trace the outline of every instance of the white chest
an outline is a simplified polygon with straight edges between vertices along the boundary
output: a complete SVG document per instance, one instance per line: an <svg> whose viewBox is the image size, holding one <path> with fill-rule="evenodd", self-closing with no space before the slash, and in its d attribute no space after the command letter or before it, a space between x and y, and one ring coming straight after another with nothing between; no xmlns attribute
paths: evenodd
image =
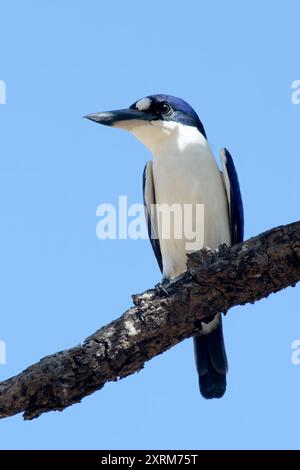
<svg viewBox="0 0 300 470"><path fill-rule="evenodd" d="M177 145L169 149L165 148L161 154L154 155L153 162L153 174L156 202L158 209L162 205L174 206L173 226L171 223L169 232L162 229L163 210L158 216L158 230L160 234L160 246L162 255L165 278L174 278L186 270L186 253L204 247L216 248L222 243L230 244L230 237L228 205L223 182L217 165L207 142L203 140L190 143L186 145ZM191 249L191 236L197 229L197 235ZM174 210L181 205L181 216ZM182 228L181 232L182 236L178 236L180 224ZM176 218L182 217L176 227ZM190 224L190 228L186 227L185 223Z"/></svg>

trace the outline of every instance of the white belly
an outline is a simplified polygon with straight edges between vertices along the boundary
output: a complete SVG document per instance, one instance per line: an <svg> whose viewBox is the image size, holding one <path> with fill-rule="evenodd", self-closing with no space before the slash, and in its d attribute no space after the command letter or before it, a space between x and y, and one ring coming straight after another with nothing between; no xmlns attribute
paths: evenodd
<svg viewBox="0 0 300 470"><path fill-rule="evenodd" d="M203 204L204 218L200 218L202 235L198 237L201 242L192 250L188 249L191 240L186 237L184 226L182 232L182 237L178 240L178 228L171 224L170 236L165 238L161 237L161 221L158 220L158 228L160 235L160 245L163 263L163 274L165 278L172 279L186 270L186 253L205 247L215 249L222 243L230 244L230 234L228 206L224 185L218 168L207 141L187 146L182 149L173 149L171 153L165 152L160 155L155 155L153 161L153 173L156 201L157 205L165 204L169 205L177 204L181 205L183 215L186 211L182 204L190 204L192 208L194 228L195 222L196 204Z"/></svg>

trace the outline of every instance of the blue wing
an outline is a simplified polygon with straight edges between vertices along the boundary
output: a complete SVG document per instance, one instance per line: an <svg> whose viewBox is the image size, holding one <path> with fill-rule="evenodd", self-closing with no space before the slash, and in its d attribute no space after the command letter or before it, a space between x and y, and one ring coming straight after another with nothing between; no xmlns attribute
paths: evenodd
<svg viewBox="0 0 300 470"><path fill-rule="evenodd" d="M230 222L231 230L231 240L232 244L236 244L242 242L244 237L244 218L243 205L241 193L237 174L232 157L228 150L225 147L221 152L222 171L222 175L227 195L229 207Z"/></svg>
<svg viewBox="0 0 300 470"><path fill-rule="evenodd" d="M206 398L220 398L225 393L226 385L227 361L222 330L222 324L220 320L219 326L208 335L198 336L194 338L196 362L199 376L199 383L201 394ZM243 204L237 175L232 157L226 149L221 150L222 176L227 196L229 212L231 232L231 243L235 244L243 241L244 229Z"/></svg>
<svg viewBox="0 0 300 470"><path fill-rule="evenodd" d="M148 230L149 239L151 243L158 264L162 273L163 270L163 266L159 240L158 235L158 231L156 215L156 211L154 210L155 198L155 193L153 179L152 166L152 162L148 161L145 166L143 174L143 193L145 212Z"/></svg>

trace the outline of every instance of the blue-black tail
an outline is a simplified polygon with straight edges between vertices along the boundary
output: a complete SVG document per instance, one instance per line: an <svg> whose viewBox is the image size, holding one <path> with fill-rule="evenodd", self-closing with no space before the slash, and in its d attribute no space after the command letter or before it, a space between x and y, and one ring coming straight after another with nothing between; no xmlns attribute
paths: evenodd
<svg viewBox="0 0 300 470"><path fill-rule="evenodd" d="M209 399L214 398L221 398L224 394L226 390L226 375L228 367L222 328L222 320L221 317L219 325L208 334L195 337L194 340L195 354L197 369L199 377L199 384L201 395L205 398Z"/></svg>

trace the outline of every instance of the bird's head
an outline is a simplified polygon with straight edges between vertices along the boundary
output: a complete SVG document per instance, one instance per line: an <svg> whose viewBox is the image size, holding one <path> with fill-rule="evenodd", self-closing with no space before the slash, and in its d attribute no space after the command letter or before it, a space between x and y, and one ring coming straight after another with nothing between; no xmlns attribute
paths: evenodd
<svg viewBox="0 0 300 470"><path fill-rule="evenodd" d="M204 138L206 138L205 130L198 116L191 106L182 99L168 95L159 94L148 96L137 101L128 108L117 110L90 114L85 117L98 123L124 129L130 131L139 140L155 153L170 137L178 135L183 129L192 128Z"/></svg>

